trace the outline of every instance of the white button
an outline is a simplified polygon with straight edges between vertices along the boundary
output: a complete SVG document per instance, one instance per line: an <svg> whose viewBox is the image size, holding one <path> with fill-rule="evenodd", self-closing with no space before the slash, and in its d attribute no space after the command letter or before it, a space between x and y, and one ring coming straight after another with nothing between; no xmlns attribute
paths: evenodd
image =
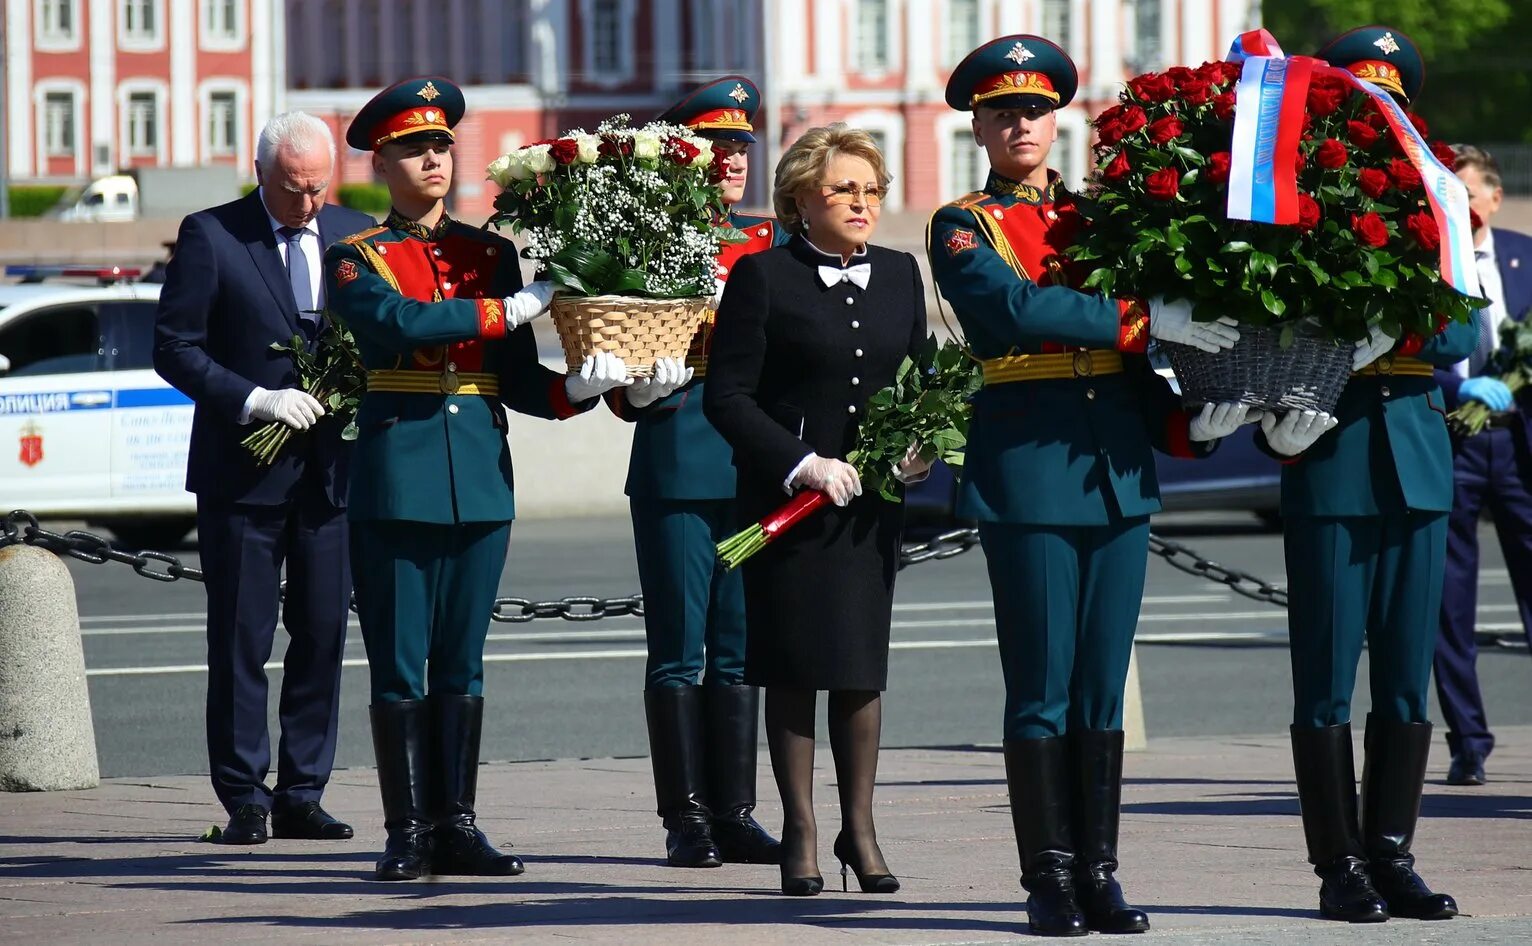
<svg viewBox="0 0 1532 946"><path fill-rule="evenodd" d="M855 414L857 411L856 407L853 405L848 406L848 414Z"/></svg>
<svg viewBox="0 0 1532 946"><path fill-rule="evenodd" d="M446 370L450 372L454 372L458 369L454 362L447 362Z"/></svg>
<svg viewBox="0 0 1532 946"><path fill-rule="evenodd" d="M764 227L757 231L757 235L761 237L765 237L769 235L769 230Z"/></svg>
<svg viewBox="0 0 1532 946"><path fill-rule="evenodd" d="M450 290L452 287L452 283L449 281L444 281L442 285L444 289Z"/></svg>
<svg viewBox="0 0 1532 946"><path fill-rule="evenodd" d="M863 357L863 349L856 349L854 353L856 357Z"/></svg>
<svg viewBox="0 0 1532 946"><path fill-rule="evenodd" d="M460 411L457 404L449 404L447 409L450 414L456 414Z"/></svg>
<svg viewBox="0 0 1532 946"><path fill-rule="evenodd" d="M851 380L851 385L856 386L860 384L860 379L857 377L853 377Z"/></svg>
<svg viewBox="0 0 1532 946"><path fill-rule="evenodd" d="M486 247L486 255L491 256L496 255L496 247Z"/></svg>
<svg viewBox="0 0 1532 946"><path fill-rule="evenodd" d="M381 255L386 255L387 251L387 247L382 245L376 246L377 252Z"/></svg>
<svg viewBox="0 0 1532 946"><path fill-rule="evenodd" d="M443 254L439 247L437 247L432 250L434 256L439 257Z"/></svg>
<svg viewBox="0 0 1532 946"><path fill-rule="evenodd" d="M854 320L849 324L851 324L851 328L855 329L859 329L859 321Z"/></svg>
<svg viewBox="0 0 1532 946"><path fill-rule="evenodd" d="M1383 386L1381 389L1382 396L1386 397L1390 396L1391 392L1389 387Z"/></svg>
<svg viewBox="0 0 1532 946"><path fill-rule="evenodd" d="M845 304L850 305L854 304L854 298L850 296L845 298Z"/></svg>

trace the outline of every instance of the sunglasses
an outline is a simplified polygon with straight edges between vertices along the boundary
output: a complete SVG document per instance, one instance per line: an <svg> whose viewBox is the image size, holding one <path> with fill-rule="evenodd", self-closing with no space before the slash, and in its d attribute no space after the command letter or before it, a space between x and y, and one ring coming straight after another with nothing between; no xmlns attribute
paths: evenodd
<svg viewBox="0 0 1532 946"><path fill-rule="evenodd" d="M870 184L865 186L847 181L825 185L819 188L821 196L831 205L849 205L855 203L862 203L866 206L872 207L879 206L887 194L887 188L877 184Z"/></svg>

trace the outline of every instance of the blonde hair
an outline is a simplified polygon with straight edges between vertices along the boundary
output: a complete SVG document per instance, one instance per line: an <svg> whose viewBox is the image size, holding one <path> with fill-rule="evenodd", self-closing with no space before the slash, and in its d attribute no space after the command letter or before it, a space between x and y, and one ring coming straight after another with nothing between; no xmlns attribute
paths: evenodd
<svg viewBox="0 0 1532 946"><path fill-rule="evenodd" d="M819 186L822 173L835 156L843 154L865 159L872 167L880 185L885 189L891 180L884 158L871 135L864 130L850 127L843 123L836 123L826 126L812 128L797 139L781 158L776 168L772 199L775 212L781 224L793 233L804 233L804 222L797 206L796 197L801 191Z"/></svg>

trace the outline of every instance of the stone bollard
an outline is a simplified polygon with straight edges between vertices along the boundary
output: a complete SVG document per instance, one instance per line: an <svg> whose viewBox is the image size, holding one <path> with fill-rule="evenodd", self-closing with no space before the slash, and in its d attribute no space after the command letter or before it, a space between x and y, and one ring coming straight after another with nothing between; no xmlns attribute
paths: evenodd
<svg viewBox="0 0 1532 946"><path fill-rule="evenodd" d="M1130 664L1124 694L1124 717L1123 721L1125 750L1131 751L1147 749L1147 734L1143 708L1135 645L1131 651Z"/></svg>
<svg viewBox="0 0 1532 946"><path fill-rule="evenodd" d="M93 788L99 785L99 772L74 589L71 576L61 560L46 550L20 545L0 547L0 791L42 791Z"/></svg>

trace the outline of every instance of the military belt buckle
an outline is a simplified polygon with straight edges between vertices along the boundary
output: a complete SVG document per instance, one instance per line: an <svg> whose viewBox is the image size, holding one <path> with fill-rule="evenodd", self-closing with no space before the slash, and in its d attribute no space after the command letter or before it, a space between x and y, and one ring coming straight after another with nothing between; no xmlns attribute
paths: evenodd
<svg viewBox="0 0 1532 946"><path fill-rule="evenodd" d="M1376 362L1376 370L1381 374L1392 374L1395 364L1395 357L1391 354L1383 354Z"/></svg>
<svg viewBox="0 0 1532 946"><path fill-rule="evenodd" d="M1094 367L1092 358L1088 351L1078 351L1074 353L1072 366L1075 377L1080 378L1087 378L1094 376Z"/></svg>
<svg viewBox="0 0 1532 946"><path fill-rule="evenodd" d="M458 374L454 371L449 370L442 373L439 379L439 389L444 394L450 395L455 394L459 391L461 386Z"/></svg>

